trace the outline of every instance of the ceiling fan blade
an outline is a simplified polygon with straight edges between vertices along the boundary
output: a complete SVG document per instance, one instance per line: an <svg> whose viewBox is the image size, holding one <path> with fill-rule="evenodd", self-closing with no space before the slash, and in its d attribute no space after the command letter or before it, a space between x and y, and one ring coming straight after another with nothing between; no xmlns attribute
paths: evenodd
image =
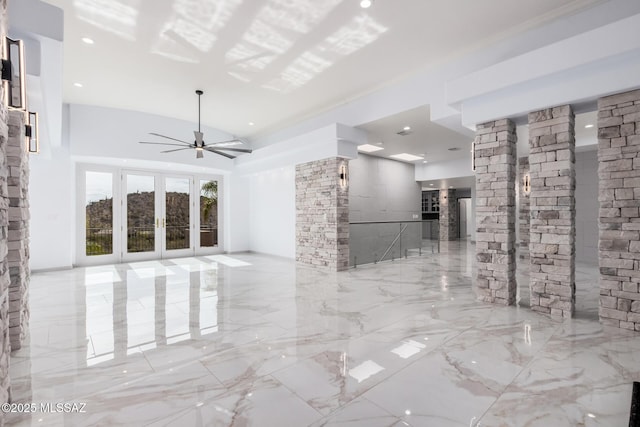
<svg viewBox="0 0 640 427"><path fill-rule="evenodd" d="M252 149L235 148L221 147L214 147L218 150L230 151L246 153L252 153Z"/></svg>
<svg viewBox="0 0 640 427"><path fill-rule="evenodd" d="M185 141L170 137L156 133L151 132L150 134L156 136L172 140L183 143L183 144L192 145L194 144Z"/></svg>
<svg viewBox="0 0 640 427"><path fill-rule="evenodd" d="M171 150L161 151L161 153L167 153L191 149L190 147L187 147L183 148L173 149Z"/></svg>
<svg viewBox="0 0 640 427"><path fill-rule="evenodd" d="M139 143L144 144L160 145L167 146L175 146L182 147L184 146L180 144L168 143L154 142L142 141L138 141Z"/></svg>
<svg viewBox="0 0 640 427"><path fill-rule="evenodd" d="M198 131L194 131L195 139L197 148L198 147L202 147L203 145L203 133Z"/></svg>
<svg viewBox="0 0 640 427"><path fill-rule="evenodd" d="M197 149L196 152L196 158L202 158L204 157L203 150L199 149Z"/></svg>
<svg viewBox="0 0 640 427"><path fill-rule="evenodd" d="M208 144L210 146L218 146L223 144L234 145L239 145L244 144L244 140L243 142L241 139L235 138L237 139L233 139L224 141L220 141Z"/></svg>
<svg viewBox="0 0 640 427"><path fill-rule="evenodd" d="M209 147L204 147L203 149L210 152L226 157L230 159L233 159L237 156L233 156L228 154Z"/></svg>

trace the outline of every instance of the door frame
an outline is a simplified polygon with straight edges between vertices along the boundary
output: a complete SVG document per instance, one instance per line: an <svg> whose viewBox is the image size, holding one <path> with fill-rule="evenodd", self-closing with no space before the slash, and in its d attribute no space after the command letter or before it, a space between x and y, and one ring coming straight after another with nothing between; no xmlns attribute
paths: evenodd
<svg viewBox="0 0 640 427"><path fill-rule="evenodd" d="M135 261L210 255L224 253L224 230L226 226L224 214L225 195L224 190L224 174L191 173L177 171L170 173L162 170L113 166L87 163L78 163L76 167L76 230L75 261L74 265L86 266ZM158 251L158 244L165 244L156 238L156 249L153 253L146 252L132 258L125 251L123 246L127 243L124 237L126 222L126 192L124 174L129 173L144 175L151 175L156 177L155 187L157 193L160 183L157 177L161 176L162 186L164 190L164 177L185 177L190 179L190 229L190 248L182 250ZM112 205L113 231L113 253L109 255L86 256L86 172L104 172L112 174L112 191L113 201ZM218 182L218 217L217 221L218 229L218 246L206 247L200 247L200 233L195 232L200 223L200 208L199 204L200 180L214 180Z"/></svg>

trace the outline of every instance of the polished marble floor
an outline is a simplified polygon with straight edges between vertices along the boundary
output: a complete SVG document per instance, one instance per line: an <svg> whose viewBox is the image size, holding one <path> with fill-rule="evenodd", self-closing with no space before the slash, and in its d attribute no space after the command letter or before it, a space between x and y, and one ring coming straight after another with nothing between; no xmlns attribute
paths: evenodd
<svg viewBox="0 0 640 427"><path fill-rule="evenodd" d="M201 257L112 265L33 274L30 294L31 308L30 334L23 348L12 355L13 402L86 404L84 413L58 413L8 414L7 425L44 426L326 426L622 426L628 423L632 382L640 380L640 334L603 327L597 321L597 269L579 264L576 319L562 321L533 313L527 308L526 269L519 271L521 306L511 307L494 306L475 301L471 281L474 247L464 242L443 245L442 252L334 273L306 268L286 259L253 254Z"/></svg>

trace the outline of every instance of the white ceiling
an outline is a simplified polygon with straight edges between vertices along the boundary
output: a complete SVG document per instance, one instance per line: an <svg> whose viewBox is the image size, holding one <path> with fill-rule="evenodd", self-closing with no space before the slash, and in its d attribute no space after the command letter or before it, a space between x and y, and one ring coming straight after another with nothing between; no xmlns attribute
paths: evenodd
<svg viewBox="0 0 640 427"><path fill-rule="evenodd" d="M195 89L203 89L203 123L241 137L250 137L280 129L425 69L597 3L602 0L446 0L377 0L369 10L361 9L357 0L45 0L65 10L64 98L66 102L128 109L195 121L197 116ZM96 42L90 45L81 42L84 36ZM437 156L438 148L434 144L429 155ZM435 128L429 131L437 136L442 130Z"/></svg>
<svg viewBox="0 0 640 427"><path fill-rule="evenodd" d="M407 153L422 157L428 162L440 162L469 156L471 146L474 136L473 132L469 131L468 135L463 135L436 124L430 121L430 111L428 105L393 115L359 126L359 128L367 132L370 144L378 146L385 149L367 154L374 156L387 157L394 154ZM406 127L411 127L409 136L398 135ZM409 163L422 163L422 160ZM457 149L451 152L450 149Z"/></svg>

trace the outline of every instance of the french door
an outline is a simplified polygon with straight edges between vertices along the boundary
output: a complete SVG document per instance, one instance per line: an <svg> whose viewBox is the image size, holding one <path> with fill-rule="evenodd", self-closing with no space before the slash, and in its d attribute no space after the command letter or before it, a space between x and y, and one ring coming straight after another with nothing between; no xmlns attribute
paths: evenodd
<svg viewBox="0 0 640 427"><path fill-rule="evenodd" d="M171 176L133 171L123 171L122 178L126 197L123 198L122 211L123 245L122 252L124 261L185 256L194 254L195 243L193 237L195 213L193 209L192 190L194 179L188 176Z"/></svg>
<svg viewBox="0 0 640 427"><path fill-rule="evenodd" d="M78 260L80 264L93 264L103 262L136 261L216 253L221 251L218 242L218 178L209 176L185 175L137 170L101 170L96 171L88 169L79 174L80 184L86 188L84 200L79 206L85 218L86 227L81 227L79 234L79 253Z"/></svg>

